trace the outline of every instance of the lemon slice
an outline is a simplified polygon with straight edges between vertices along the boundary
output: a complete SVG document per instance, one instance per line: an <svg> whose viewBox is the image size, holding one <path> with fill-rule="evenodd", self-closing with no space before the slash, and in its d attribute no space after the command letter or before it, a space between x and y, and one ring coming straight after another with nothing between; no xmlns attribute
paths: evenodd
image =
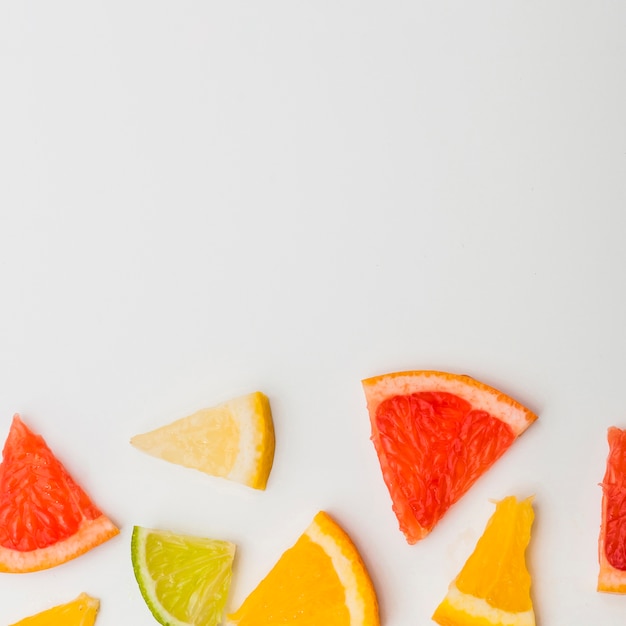
<svg viewBox="0 0 626 626"><path fill-rule="evenodd" d="M215 407L204 409L152 431L134 436L131 440L132 445L149 454L176 464L196 469L208 474L239 482L256 489L265 489L273 462L275 443L273 423L269 400L260 391L227 401Z"/></svg>
<svg viewBox="0 0 626 626"><path fill-rule="evenodd" d="M131 544L131 554L134 573L145 601L157 621L166 626L215 626L221 622L231 582L235 545L227 541L177 534L170 531L150 529L134 526Z"/></svg>
<svg viewBox="0 0 626 626"><path fill-rule="evenodd" d="M380 622L377 598L372 582L359 552L346 532L325 511L320 511L294 545L285 551L267 575L248 596L238 610L227 618L229 626L268 626L277 624L307 626L379 626Z"/></svg>
<svg viewBox="0 0 626 626"><path fill-rule="evenodd" d="M99 609L99 600L89 596L85 593L81 593L75 600L64 604L53 607L35 615L23 619L10 626L55 626L59 625L68 626L93 626Z"/></svg>

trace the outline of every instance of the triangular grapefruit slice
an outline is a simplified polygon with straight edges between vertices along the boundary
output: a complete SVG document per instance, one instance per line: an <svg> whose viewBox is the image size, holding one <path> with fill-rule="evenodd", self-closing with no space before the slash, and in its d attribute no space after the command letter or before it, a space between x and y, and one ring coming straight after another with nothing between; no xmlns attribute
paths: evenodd
<svg viewBox="0 0 626 626"><path fill-rule="evenodd" d="M602 517L599 541L599 561L600 567L598 579L597 590L603 592L626 593L626 430L622 430L616 427L610 427L607 436L609 447L605 473L602 485L603 494L602 499Z"/></svg>
<svg viewBox="0 0 626 626"><path fill-rule="evenodd" d="M408 371L382 375L362 381L371 422L372 438L400 528L409 543L413 544L427 535L447 511L510 446L514 441L538 416L502 392L467 376L435 371Z"/></svg>
<svg viewBox="0 0 626 626"><path fill-rule="evenodd" d="M17 573L41 570L58 565L78 556L118 534L119 530L96 506L85 492L73 479L61 463L54 455L42 437L34 433L15 414L3 451L3 459L0 465L0 571Z"/></svg>

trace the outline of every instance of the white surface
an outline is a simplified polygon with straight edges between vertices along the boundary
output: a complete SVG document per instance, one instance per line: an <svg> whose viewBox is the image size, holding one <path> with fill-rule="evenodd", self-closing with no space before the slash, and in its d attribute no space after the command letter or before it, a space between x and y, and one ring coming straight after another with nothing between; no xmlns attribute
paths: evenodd
<svg viewBox="0 0 626 626"><path fill-rule="evenodd" d="M102 599L98 626L155 624L140 595L130 567L129 540L133 523L225 538L239 545L231 608L239 602L322 508L335 515L358 544L378 586L384 626L426 624L492 513L491 498L534 493L537 517L529 557L538 624L556 626L623 623L626 599L595 593L597 529L608 425L626 425L626 299L624 295L626 170L626 4L622 2L199 2L131 2L5 2L0 8L0 429L6 434L14 411L43 436L98 503L123 529L119 537L71 563L43 573L0 577L0 622L7 624L85 591ZM467 373L503 389L539 412L540 419L423 543L408 547L397 528L371 443L361 378L407 368L434 368ZM254 493L151 458L129 447L130 435L256 388L270 396L278 436L275 463L266 493Z"/></svg>

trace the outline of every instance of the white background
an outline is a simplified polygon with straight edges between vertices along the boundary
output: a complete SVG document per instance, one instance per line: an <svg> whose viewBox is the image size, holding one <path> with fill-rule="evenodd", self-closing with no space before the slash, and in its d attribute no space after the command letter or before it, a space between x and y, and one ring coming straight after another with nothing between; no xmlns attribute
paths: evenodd
<svg viewBox="0 0 626 626"><path fill-rule="evenodd" d="M129 544L133 523L228 539L239 544L229 608L233 610L322 508L333 514L358 544L377 587L384 626L425 624L469 554L493 509L490 499L535 494L536 520L528 558L539 625L560 626L624 623L626 598L595 593L600 492L609 424L626 426L626 299L624 292L626 205L626 2L581 1L241 2L14 2L0 4L0 440L5 437L15 411L42 436L103 510L121 527L121 535L70 563L42 573L0 576L0 623L7 624L86 592L102 599L98 626L155 624L139 593L131 568ZM399 533L371 442L361 378L415 367L470 374L509 393L539 413L539 420L421 543L410 547ZM258 493L153 459L131 448L128 438L206 406L258 389L270 396L278 445L267 492Z"/></svg>

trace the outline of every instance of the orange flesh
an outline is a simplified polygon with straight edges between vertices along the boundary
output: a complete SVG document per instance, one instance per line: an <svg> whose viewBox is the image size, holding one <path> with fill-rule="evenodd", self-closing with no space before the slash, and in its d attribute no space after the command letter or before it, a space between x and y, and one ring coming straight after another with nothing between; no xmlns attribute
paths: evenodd
<svg viewBox="0 0 626 626"><path fill-rule="evenodd" d="M375 422L378 432L381 461L386 482L391 492L399 518L410 512L422 528L429 532L445 513L469 488L509 447L515 439L515 434L509 425L485 411L473 410L469 403L456 395L446 392L417 392L385 399L377 408Z"/></svg>
<svg viewBox="0 0 626 626"><path fill-rule="evenodd" d="M605 502L604 537L604 547L606 558L612 567L621 571L626 571L626 432L612 426L608 432L608 439L610 450L607 462L606 471L602 485Z"/></svg>
<svg viewBox="0 0 626 626"><path fill-rule="evenodd" d="M85 520L94 520L102 515L87 495L74 481L62 465L54 456L42 437L31 432L19 418L15 416L3 452L3 461L0 465L0 546L8 549L25 552L47 547L69 538L78 532L81 525Z"/></svg>
<svg viewBox="0 0 626 626"><path fill-rule="evenodd" d="M525 563L525 550L529 543L534 515L530 499L519 502L514 497L508 497L498 503L496 511L490 520L474 551L465 564L456 581L457 588L466 594L485 599L491 606L513 613L525 612L533 608L530 596L531 579Z"/></svg>
<svg viewBox="0 0 626 626"><path fill-rule="evenodd" d="M294 546L286 551L266 577L235 614L229 616L232 621L240 626L257 626L261 624L286 624L297 623L303 626L348 626L350 622L350 615L344 603L344 589L333 567L330 557L320 546L303 534Z"/></svg>

